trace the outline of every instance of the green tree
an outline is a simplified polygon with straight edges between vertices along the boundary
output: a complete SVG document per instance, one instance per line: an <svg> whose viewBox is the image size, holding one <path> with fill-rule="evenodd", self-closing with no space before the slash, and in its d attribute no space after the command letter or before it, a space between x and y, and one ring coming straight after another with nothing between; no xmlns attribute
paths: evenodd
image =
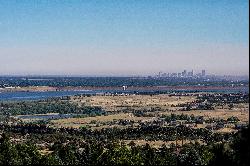
<svg viewBox="0 0 250 166"><path fill-rule="evenodd" d="M7 135L3 133L2 136L2 138L0 140L0 165L15 165L22 164L22 162L21 162L19 157L18 156L17 149L16 151L15 146L12 145L10 141L8 136Z"/></svg>

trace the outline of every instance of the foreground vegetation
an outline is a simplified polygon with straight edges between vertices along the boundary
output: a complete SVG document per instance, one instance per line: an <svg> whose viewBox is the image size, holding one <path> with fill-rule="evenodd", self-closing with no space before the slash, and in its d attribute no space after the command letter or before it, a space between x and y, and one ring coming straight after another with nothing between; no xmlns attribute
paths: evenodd
<svg viewBox="0 0 250 166"><path fill-rule="evenodd" d="M166 165L249 165L248 123L249 108L247 104L249 103L249 95L245 93L224 94L216 93L173 93L161 95L156 94L148 95L109 94L88 96L80 95L35 101L5 101L0 103L0 165L31 165L36 164L47 165ZM39 116L44 117L54 115L49 113L59 113L58 118L39 120L35 120ZM60 115L73 114L68 118ZM154 143L158 143L156 147ZM139 141L143 142L141 145Z"/></svg>
<svg viewBox="0 0 250 166"><path fill-rule="evenodd" d="M42 156L35 145L31 143L11 143L7 133L2 133L0 140L0 165L31 165L35 164L52 165L70 165L74 164L81 165L153 165L236 165L243 166L249 164L249 141L248 143L249 135L249 128L245 128L232 136L232 140L228 142L214 143L203 145L198 143L192 144L186 144L180 147L174 145L168 148L164 145L158 149L151 147L147 144L144 146L137 146L132 142L128 145L115 141L101 141L85 140L87 141L72 140L66 144L60 142L60 140L54 143L51 149L51 153Z"/></svg>

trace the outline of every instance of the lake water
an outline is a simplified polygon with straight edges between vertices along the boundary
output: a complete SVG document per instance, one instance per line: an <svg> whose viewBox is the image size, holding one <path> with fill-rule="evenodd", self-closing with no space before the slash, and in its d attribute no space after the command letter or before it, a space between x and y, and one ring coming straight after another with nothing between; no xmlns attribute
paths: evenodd
<svg viewBox="0 0 250 166"><path fill-rule="evenodd" d="M137 91L131 90L132 91L126 90L127 91L108 90L80 90L78 91L58 91L38 92L0 92L0 101L19 100L37 100L50 98L54 97L71 96L79 94L88 94L107 93L125 93L132 94L136 92L143 93L152 93L156 91L148 90L141 90ZM200 90L197 91L208 92L229 93L239 93L237 92L249 93L249 89L247 88L244 88L240 89L224 89L226 90L220 89ZM161 91L164 92L194 92L198 90L189 90L181 89L183 90L178 89L180 90L175 90Z"/></svg>
<svg viewBox="0 0 250 166"><path fill-rule="evenodd" d="M54 97L71 96L79 94L92 94L95 92L85 91L49 91L47 92L0 92L0 100L36 100L49 98Z"/></svg>

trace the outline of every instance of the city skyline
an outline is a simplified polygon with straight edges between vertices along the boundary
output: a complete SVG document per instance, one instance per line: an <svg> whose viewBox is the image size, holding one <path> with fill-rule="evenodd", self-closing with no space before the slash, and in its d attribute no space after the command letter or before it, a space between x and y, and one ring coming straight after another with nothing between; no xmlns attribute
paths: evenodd
<svg viewBox="0 0 250 166"><path fill-rule="evenodd" d="M202 69L204 70L198 71L194 71L193 69L190 71L189 71L185 69L183 71L168 73L170 72L162 72L161 70L157 76L160 77L205 77L207 75L206 70Z"/></svg>
<svg viewBox="0 0 250 166"><path fill-rule="evenodd" d="M223 78L224 77L231 77L240 78L249 79L249 75L234 75L218 74L212 73L205 70L193 71L195 70L188 70L184 69L183 71L179 70L179 71L168 72L164 71L160 71L156 73L151 74L147 74L137 75L136 74L118 75L119 74L113 75L109 74L105 75L99 75L77 74L53 74L0 74L0 77L43 77L174 77L178 78L182 77L186 78L190 77L195 78L216 77L220 78L219 77ZM183 75L183 72L186 71L186 75ZM203 75L202 72L202 71L205 71ZM191 75L189 74L192 73Z"/></svg>
<svg viewBox="0 0 250 166"><path fill-rule="evenodd" d="M98 76L108 76L153 75L161 71L175 72L184 69L198 71L205 70L216 75L249 75L249 2L245 0L236 1L232 0L192 0L188 1L182 0L178 1L172 0L166 1L160 0L152 1L148 0L138 1L131 0L119 1L112 0L88 1L75 0L71 1L30 1L26 0L18 1L12 0L8 1L0 0L0 75L75 75Z"/></svg>

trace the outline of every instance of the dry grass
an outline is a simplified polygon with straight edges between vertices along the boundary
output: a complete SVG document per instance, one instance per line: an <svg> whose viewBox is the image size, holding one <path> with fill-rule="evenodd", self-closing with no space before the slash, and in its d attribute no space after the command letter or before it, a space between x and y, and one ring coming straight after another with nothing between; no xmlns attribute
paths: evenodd
<svg viewBox="0 0 250 166"><path fill-rule="evenodd" d="M49 149L45 149L43 150L39 150L40 154L43 155L47 155L51 153L52 153L54 152L49 150Z"/></svg>
<svg viewBox="0 0 250 166"><path fill-rule="evenodd" d="M100 106L108 111L113 111L118 110L125 107L138 107L142 108L151 107L155 107L170 108L172 104L175 105L183 103L195 101L195 97L191 96L186 96L180 97L174 96L170 96L166 94L163 94L159 95L152 95L154 96L147 95L143 95L113 96L99 96L83 97L79 98L73 97L72 96L71 101L90 106Z"/></svg>
<svg viewBox="0 0 250 166"><path fill-rule="evenodd" d="M237 117L243 122L249 122L249 111L247 110L235 110L221 109L217 109L215 110L201 110L183 111L165 112L161 112L161 114L170 115L171 113L178 114L182 114L191 115L193 114L195 116L204 116L205 119L212 118L218 118L226 120L228 118L233 116Z"/></svg>
<svg viewBox="0 0 250 166"><path fill-rule="evenodd" d="M56 127L68 127L79 128L79 127L84 125L89 124L92 122L90 121L105 122L109 122L115 120L123 119L132 120L136 122L140 120L151 119L150 117L135 117L133 114L129 113L119 113L121 114L117 114L105 116L88 117L84 118L70 118L66 119L52 120L51 123Z"/></svg>
<svg viewBox="0 0 250 166"><path fill-rule="evenodd" d="M237 132L237 130L236 129L228 128L221 128L223 129L215 130L213 131L216 133L228 133Z"/></svg>
<svg viewBox="0 0 250 166"><path fill-rule="evenodd" d="M205 119L212 118L227 119L233 116L237 117L243 122L249 122L249 108L248 104L234 104L234 108L231 110L225 106L222 110L221 107L216 107L215 110L202 110L182 111L178 111L179 107L171 107L171 105L175 105L183 103L191 102L196 100L196 97L192 96L180 96L182 97L174 96L170 96L167 94L163 94L159 95L152 95L154 96L146 95L139 95L107 96L103 96L77 97L71 97L71 102L75 102L81 105L94 106L100 106L107 111L115 111L127 108L141 109L155 107L160 107L163 111L152 113L158 115L164 114L169 115L173 113L176 114L184 114L198 116L204 116ZM134 117L133 114L118 113L116 114L107 116L103 116L80 118L74 118L55 120L52 121L53 125L57 127L71 127L78 128L81 126L88 124L94 129L100 129L106 127L115 127L110 125L97 126L90 124L91 121L102 122L107 122L122 119L133 120L136 122L140 120L152 119L148 117ZM206 127L204 126L196 126L199 127ZM166 111L170 109L172 111Z"/></svg>

